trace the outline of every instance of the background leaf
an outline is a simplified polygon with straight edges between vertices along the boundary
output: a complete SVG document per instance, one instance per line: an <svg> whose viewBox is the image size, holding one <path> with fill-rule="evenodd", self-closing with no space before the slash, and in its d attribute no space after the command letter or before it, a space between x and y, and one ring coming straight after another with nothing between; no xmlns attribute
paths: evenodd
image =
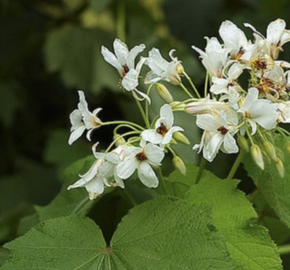
<svg viewBox="0 0 290 270"><path fill-rule="evenodd" d="M254 182L258 189L258 191L262 193L265 199L268 203L274 210L280 219L290 228L290 202L289 198L290 190L290 163L289 154L285 145L286 141L284 137L277 135L275 138L277 148L278 148L283 152L284 158L285 175L283 179L280 177L274 165L266 162L264 171L258 168L249 155L244 158L245 167L249 175L253 178Z"/></svg>
<svg viewBox="0 0 290 270"><path fill-rule="evenodd" d="M214 205L213 218L213 223L225 238L230 255L235 264L235 269L251 269L255 270L259 269L263 270L270 269L282 269L281 262L278 253L277 248L269 236L266 228L252 224L250 221L258 216L242 192L236 189L238 182L237 180L221 180L209 172L204 171L200 182L196 185L192 186L187 195L187 201L194 203L206 203Z"/></svg>

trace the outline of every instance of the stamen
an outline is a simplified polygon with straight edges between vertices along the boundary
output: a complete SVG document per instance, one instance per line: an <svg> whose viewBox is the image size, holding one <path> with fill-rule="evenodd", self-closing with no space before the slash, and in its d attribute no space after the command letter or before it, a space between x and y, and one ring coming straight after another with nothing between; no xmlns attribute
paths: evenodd
<svg viewBox="0 0 290 270"><path fill-rule="evenodd" d="M157 130L157 134L158 133L164 137L167 132L168 132L168 128L162 123L161 124L157 129L156 132Z"/></svg>

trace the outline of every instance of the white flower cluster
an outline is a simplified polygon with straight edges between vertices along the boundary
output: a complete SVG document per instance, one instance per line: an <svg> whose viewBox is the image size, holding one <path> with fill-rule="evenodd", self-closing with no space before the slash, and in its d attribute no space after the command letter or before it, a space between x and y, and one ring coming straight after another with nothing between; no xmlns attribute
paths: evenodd
<svg viewBox="0 0 290 270"><path fill-rule="evenodd" d="M79 180L67 188L86 187L91 200L103 192L105 186L117 186L124 188L124 180L129 179L137 169L139 180L148 187L157 187L159 181L156 174L166 153L170 152L173 156L173 163L180 172L185 173L185 166L181 159L169 146L177 141L189 144L188 139L180 132L184 129L174 125L174 111L182 111L195 116L197 126L203 130L201 142L192 147L203 153L203 157L211 163L220 150L227 154L239 152L239 146L246 150L250 148L254 162L263 169L265 159L273 160L279 172L282 177L284 172L282 158L276 148L273 139L273 132L279 132L286 136L290 134L277 125L281 123L290 123L290 104L289 95L290 79L289 73L290 63L277 59L284 44L290 40L290 33L283 20L279 19L268 24L266 38L249 24L244 24L253 31L254 41L248 39L242 30L230 21L226 21L221 24L219 31L223 44L216 37L206 38L207 44L204 52L192 45L195 51L199 53L210 80L209 94L202 98L178 59L173 56L174 49L169 54L171 61L164 60L158 49L154 48L149 51L148 57L141 57L139 61L135 66L135 60L138 54L144 51L146 45L135 46L130 52L126 44L117 39L113 42L114 54L103 46L101 52L105 60L118 70L121 80L121 85L124 90L132 92L144 119L145 127L125 121L102 122L97 116L101 109L97 109L90 113L83 92L79 91L80 102L77 109L71 113L70 118L72 125L69 145L81 136L84 131L88 131L87 136L88 140L93 130L105 125L117 125L114 131L114 140L105 152L95 152L95 143L93 150L96 160L88 172L80 176ZM164 100L170 104L164 104L160 109L159 115L151 122L148 116L148 107L150 103L150 91L153 85ZM189 98L184 101L174 101L166 87L159 81L165 81L174 85L178 86L188 94ZM150 85L146 94L137 89L140 82L140 72L144 65L150 68L143 82ZM186 78L192 87L193 94L182 84L182 77ZM121 126L125 126L131 130L121 135L117 131ZM146 104L142 107L139 102L144 100Z"/></svg>

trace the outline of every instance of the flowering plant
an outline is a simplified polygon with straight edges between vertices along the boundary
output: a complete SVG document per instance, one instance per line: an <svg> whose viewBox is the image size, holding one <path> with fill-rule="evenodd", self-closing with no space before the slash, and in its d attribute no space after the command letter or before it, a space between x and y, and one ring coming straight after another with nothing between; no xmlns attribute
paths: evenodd
<svg viewBox="0 0 290 270"><path fill-rule="evenodd" d="M253 39L248 39L242 30L230 21L223 22L219 28L220 42L217 37L207 38L205 51L192 45L193 52L197 52L206 70L204 90L197 89L174 49L169 52L170 60L164 59L158 48L152 48L146 56L138 56L145 51L145 44L138 45L129 50L127 44L116 38L113 43L114 54L104 46L100 49L104 60L117 69L120 76L120 88L131 93L143 120L143 124L123 120L103 121L100 115L101 108L90 111L83 91L78 91L79 101L77 108L70 114L71 128L69 144L74 143L85 131L88 141L104 126L114 125L111 144L105 149L99 149L99 142L95 142L92 147L93 156L73 166L80 168L78 180L66 186L58 200L63 200L63 214L69 216L47 221L44 226L31 234L44 233L51 236L58 233L63 256L74 256L70 248L82 251L77 262L67 263L67 269L282 269L278 251L283 254L284 246L277 248L278 236L260 225L270 225L261 223L263 213L261 207L272 213L275 218L272 223L283 228L290 228L289 195L286 183L289 177L290 134L285 124L290 123L290 82L289 73L290 63L279 59L279 53L283 51L283 45L290 40L290 33L282 19L269 23L265 37L250 24L244 24L253 32ZM97 205L106 208L106 203L101 203L102 198L116 190L120 191L132 208L119 225L113 235L103 237L100 229L88 218L83 218ZM206 162L213 163L220 152L231 155L235 161L226 179L222 180L205 169ZM255 184L255 190L247 196L237 188L238 180L233 179L241 163ZM184 162L182 153L175 146L181 143L192 149L192 155L201 154L199 166ZM162 98L163 102L156 114L150 110L153 90ZM187 127L198 127L202 133L197 143L191 142L187 135ZM166 85L173 85L177 91L183 91L185 98L176 100ZM176 114L190 115L190 120L182 127L175 118ZM79 240L69 244L68 231L79 235ZM18 249L13 260L2 269L11 269L20 253ZM10 249L16 249L22 238L6 245ZM164 166L173 164L174 169L164 170ZM143 91L139 86L148 85L147 91ZM147 72L142 84L142 70ZM45 257L54 258L52 252ZM47 238L47 247L52 243ZM83 166L88 169L82 174ZM89 194L83 193L83 186Z"/></svg>

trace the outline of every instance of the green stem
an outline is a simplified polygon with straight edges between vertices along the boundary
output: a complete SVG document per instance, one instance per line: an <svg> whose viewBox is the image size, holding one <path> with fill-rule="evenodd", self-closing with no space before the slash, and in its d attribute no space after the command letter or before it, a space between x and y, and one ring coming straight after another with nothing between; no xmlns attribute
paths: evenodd
<svg viewBox="0 0 290 270"><path fill-rule="evenodd" d="M280 255L285 255L290 253L290 244L288 244L286 245L278 246L278 251Z"/></svg>
<svg viewBox="0 0 290 270"><path fill-rule="evenodd" d="M181 82L180 85L185 92L190 98L195 98L193 96Z"/></svg>
<svg viewBox="0 0 290 270"><path fill-rule="evenodd" d="M165 180L162 173L160 168L159 167L156 169L159 181L162 183L163 189L165 194L169 196L170 194L168 190L166 185Z"/></svg>
<svg viewBox="0 0 290 270"><path fill-rule="evenodd" d="M81 201L79 203L74 209L71 213L72 214L77 214L82 213L82 212L87 210L94 202L94 200L89 200L88 197L86 197Z"/></svg>
<svg viewBox="0 0 290 270"><path fill-rule="evenodd" d="M195 184L197 184L200 180L204 169L206 164L206 159L203 157L202 156L200 163L198 172L195 180Z"/></svg>
<svg viewBox="0 0 290 270"><path fill-rule="evenodd" d="M243 159L246 152L242 149L241 149L239 154L232 167L227 177L227 179L232 179L234 176L240 164Z"/></svg>
<svg viewBox="0 0 290 270"><path fill-rule="evenodd" d="M117 37L124 42L126 42L125 25L125 5L124 1L118 1L117 17L117 21L116 25L117 29L116 28L117 33Z"/></svg>
<svg viewBox="0 0 290 270"><path fill-rule="evenodd" d="M187 74L188 73L184 72L183 73L189 82L195 93L198 98L202 98L201 97L197 89L193 83L191 79Z"/></svg>
<svg viewBox="0 0 290 270"><path fill-rule="evenodd" d="M150 125L149 121L140 102L139 100L135 99L138 107L143 119L147 129L150 129L151 128Z"/></svg>

